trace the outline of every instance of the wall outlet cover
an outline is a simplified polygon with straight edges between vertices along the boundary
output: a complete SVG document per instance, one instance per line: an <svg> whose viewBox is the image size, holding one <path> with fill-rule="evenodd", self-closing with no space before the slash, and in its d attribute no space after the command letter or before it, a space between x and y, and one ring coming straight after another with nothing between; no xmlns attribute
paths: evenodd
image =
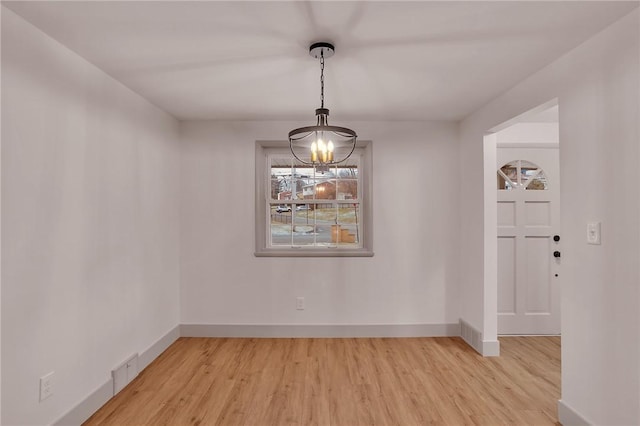
<svg viewBox="0 0 640 426"><path fill-rule="evenodd" d="M41 402L53 395L53 380L54 372L51 372L40 378L40 402Z"/></svg>

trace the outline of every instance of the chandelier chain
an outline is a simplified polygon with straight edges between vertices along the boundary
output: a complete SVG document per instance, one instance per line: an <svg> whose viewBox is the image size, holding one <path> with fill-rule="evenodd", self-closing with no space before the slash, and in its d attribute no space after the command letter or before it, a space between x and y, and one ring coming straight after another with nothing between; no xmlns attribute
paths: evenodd
<svg viewBox="0 0 640 426"><path fill-rule="evenodd" d="M320 55L321 73L320 80L321 84L321 108L324 108L324 56L322 50Z"/></svg>

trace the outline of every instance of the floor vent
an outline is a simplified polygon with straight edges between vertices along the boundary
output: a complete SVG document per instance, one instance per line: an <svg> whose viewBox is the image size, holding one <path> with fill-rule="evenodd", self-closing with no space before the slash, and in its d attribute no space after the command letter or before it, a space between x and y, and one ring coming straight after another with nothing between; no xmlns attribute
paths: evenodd
<svg viewBox="0 0 640 426"><path fill-rule="evenodd" d="M138 375L138 354L136 353L130 357L112 371L113 383L113 393L114 395L121 391L125 387Z"/></svg>
<svg viewBox="0 0 640 426"><path fill-rule="evenodd" d="M482 333L477 330L463 320L459 320L460 324L460 329L461 337L471 346L480 353L482 353Z"/></svg>

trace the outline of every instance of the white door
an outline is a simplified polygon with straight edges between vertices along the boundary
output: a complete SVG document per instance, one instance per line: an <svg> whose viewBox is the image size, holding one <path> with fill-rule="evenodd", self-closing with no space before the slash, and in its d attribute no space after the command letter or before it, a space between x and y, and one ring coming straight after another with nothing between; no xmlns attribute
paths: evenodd
<svg viewBox="0 0 640 426"><path fill-rule="evenodd" d="M560 334L560 292L558 279L560 262L559 204L559 163L558 148L556 144L551 148L502 148L498 146L497 153L498 196L498 334Z"/></svg>

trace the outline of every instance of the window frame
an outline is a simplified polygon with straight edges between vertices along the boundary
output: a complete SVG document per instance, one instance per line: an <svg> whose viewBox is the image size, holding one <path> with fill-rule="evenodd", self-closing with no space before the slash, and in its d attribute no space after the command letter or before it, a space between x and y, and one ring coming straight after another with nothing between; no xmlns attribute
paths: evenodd
<svg viewBox="0 0 640 426"><path fill-rule="evenodd" d="M287 141L263 141L257 140L255 146L255 249L254 256L260 257L373 257L372 218L372 141L358 141L353 155L359 156L359 167L358 171L361 226L361 247L337 246L269 246L270 220L271 210L266 207L270 204L271 172L269 165L269 157L275 155L291 155Z"/></svg>

